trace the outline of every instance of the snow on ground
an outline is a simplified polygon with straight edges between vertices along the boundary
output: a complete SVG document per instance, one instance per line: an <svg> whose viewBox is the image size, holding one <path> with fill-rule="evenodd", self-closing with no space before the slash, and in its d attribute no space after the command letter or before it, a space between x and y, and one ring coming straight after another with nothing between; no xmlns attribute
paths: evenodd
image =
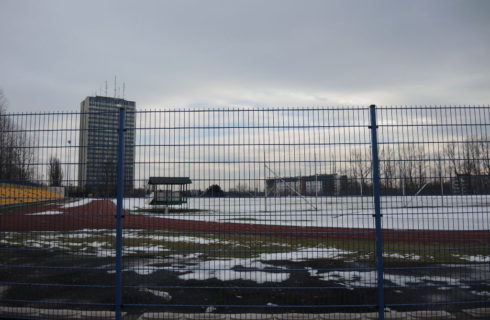
<svg viewBox="0 0 490 320"><path fill-rule="evenodd" d="M82 239L92 237L94 236L94 233L84 232L74 232L76 233L71 233L64 235L66 237L76 239Z"/></svg>
<svg viewBox="0 0 490 320"><path fill-rule="evenodd" d="M146 252L152 254L158 253L161 252L169 251L170 250L161 245L151 245L149 246L124 246L123 250L124 254L128 254L142 252Z"/></svg>
<svg viewBox="0 0 490 320"><path fill-rule="evenodd" d="M202 221L245 223L252 224L279 225L362 228L374 228L372 197L320 197L318 198L283 197L279 198L189 198L185 208L203 210L198 212L171 214L134 213L154 217ZM389 229L446 230L490 230L490 196L477 195L479 196L448 196L382 197L383 227ZM150 208L145 198L125 198L124 203L125 208L130 210Z"/></svg>
<svg viewBox="0 0 490 320"><path fill-rule="evenodd" d="M171 301L172 297L169 293L164 291L154 290L146 288L143 288L139 291L151 293L153 295L158 297L163 298L164 301Z"/></svg>
<svg viewBox="0 0 490 320"><path fill-rule="evenodd" d="M198 212L171 214L166 215L141 212L136 214L155 217L201 221L228 222L258 224L333 227L366 228L374 228L372 197L293 197L261 198L190 198L184 208L203 210ZM490 196L479 195L477 196L430 196L382 197L383 228L394 229L443 230L490 230ZM124 198L124 209L130 210L151 208L146 198ZM61 208L68 208L80 206L87 204L94 200L88 198L64 204ZM118 202L113 198L114 203Z"/></svg>
<svg viewBox="0 0 490 320"><path fill-rule="evenodd" d="M82 206L87 204L95 200L96 199L90 198L85 198L80 200L69 202L68 202L61 207L62 208L69 208Z"/></svg>
<svg viewBox="0 0 490 320"><path fill-rule="evenodd" d="M488 291L482 291L472 290L471 293L475 295L486 297L490 298L490 292Z"/></svg>
<svg viewBox="0 0 490 320"><path fill-rule="evenodd" d="M205 244L203 245L212 244L232 244L232 242L218 239L208 238L197 237L185 236L155 236L151 239L156 241L177 242L184 242L188 243Z"/></svg>
<svg viewBox="0 0 490 320"><path fill-rule="evenodd" d="M103 242L93 241L94 242L85 243L86 246L91 247L98 249L106 247L108 244L107 242Z"/></svg>
<svg viewBox="0 0 490 320"><path fill-rule="evenodd" d="M169 236L157 235L153 232L150 234L146 233L143 231L128 230L124 230L123 235L124 239L150 239L153 241L176 242L180 242L200 244L204 245L215 244L237 244L231 241L221 239L200 237L190 236Z"/></svg>
<svg viewBox="0 0 490 320"><path fill-rule="evenodd" d="M472 262L490 262L490 256L476 255L477 256L459 255L453 255L463 260L469 261Z"/></svg>
<svg viewBox="0 0 490 320"><path fill-rule="evenodd" d="M444 290L448 290L452 287L456 286L462 288L471 288L465 284L464 281L470 281L470 279L449 277L428 275L420 276L396 274L385 272L384 275L385 285L387 288L400 287L430 285L440 286ZM324 272L309 268L307 269L311 276L316 277L320 280L334 282L352 289L356 287L376 287L377 283L377 278L376 271L363 271L339 270ZM479 280L482 284L489 280L483 273Z"/></svg>
<svg viewBox="0 0 490 320"><path fill-rule="evenodd" d="M185 272L178 277L183 280L200 280L217 279L222 281L243 280L253 281L257 283L274 282L281 282L287 280L290 275L288 272L281 272L281 268L283 271L285 267L277 267L267 264L255 259L242 259L236 258L232 259L219 259L207 261L201 261L195 265L186 265L179 268L179 272Z"/></svg>
<svg viewBox="0 0 490 320"><path fill-rule="evenodd" d="M398 259L409 260L420 260L421 258L421 256L411 253L383 253L383 257L386 258Z"/></svg>
<svg viewBox="0 0 490 320"><path fill-rule="evenodd" d="M343 271L320 272L317 270L309 268L310 275L324 281L333 281L348 288L353 289L353 287L375 287L377 284L376 275L375 271Z"/></svg>
<svg viewBox="0 0 490 320"><path fill-rule="evenodd" d="M442 286L445 285L450 285L454 286L455 285L460 286L461 282L457 279L447 277L429 276L425 276L421 277L395 274L397 275L389 274L385 274L384 279L391 282L396 286L402 287L411 286L415 286L420 285L424 283L433 284L431 285L437 284Z"/></svg>
<svg viewBox="0 0 490 320"><path fill-rule="evenodd" d="M111 249L100 249L95 251L95 256L98 257L115 257L116 255L116 254L115 250Z"/></svg>
<svg viewBox="0 0 490 320"><path fill-rule="evenodd" d="M23 232L5 232L1 233L0 245L10 247L29 247L40 248L75 249L86 255L111 256L115 254L113 249L115 234L113 230L84 229L79 231L63 232L46 231L30 233L28 238ZM170 243L192 243L198 245L220 244L232 246L230 250L243 248L245 244L238 241L232 241L209 237L183 236L172 236L150 233L144 230L124 230L123 236L125 240L123 248L125 255L148 252L156 254L175 250L175 246ZM269 247L284 248L280 252L274 251L260 253L257 259L261 261L304 261L310 259L352 259L350 255L355 254L356 259L369 259L370 255L359 255L360 251L352 250L344 250L333 247L291 248L290 243L268 243ZM490 262L490 256L482 254L469 255L461 254L451 254L455 258L472 263L479 264ZM423 258L419 255L409 252L384 252L384 258L419 261ZM424 259L431 259L431 255L424 255ZM137 240L137 245L132 244L132 239ZM203 249L196 246L196 252Z"/></svg>
<svg viewBox="0 0 490 320"><path fill-rule="evenodd" d="M124 265L123 271L130 271L134 272L139 275L149 275L162 269L162 267L158 266L162 263L162 259L142 259L139 261L132 261L124 262L123 261ZM114 273L116 272L112 270L108 272L110 273Z"/></svg>
<svg viewBox="0 0 490 320"><path fill-rule="evenodd" d="M303 261L310 259L336 259L340 258L344 255L352 253L354 251L346 251L334 248L304 248L297 251L268 253L262 253L259 258L259 260L268 261L274 260L277 261L283 260L296 262Z"/></svg>
<svg viewBox="0 0 490 320"><path fill-rule="evenodd" d="M58 215L63 214L63 212L57 211L45 211L43 212L39 212L28 214L25 215L29 215L34 216L41 215Z"/></svg>
<svg viewBox="0 0 490 320"><path fill-rule="evenodd" d="M162 237L161 240L172 242L185 242L189 243L206 244L232 244L232 242L219 239L202 238L198 237L180 236L176 237ZM159 240L161 239L157 239L155 240Z"/></svg>
<svg viewBox="0 0 490 320"><path fill-rule="evenodd" d="M161 270L171 271L180 273L179 278L183 280L200 280L217 279L222 281L243 280L253 281L257 283L274 282L283 282L290 278L290 271L285 267L279 267L267 262L288 260L297 262L311 259L327 257L335 259L339 259L345 254L350 252L332 248L328 249L310 248L304 248L296 251L280 253L264 253L255 258L248 259L242 258L230 258L205 260L200 257L200 254L174 255L164 258L147 260L146 262L130 263L126 265L124 271L132 271L140 275L148 275Z"/></svg>

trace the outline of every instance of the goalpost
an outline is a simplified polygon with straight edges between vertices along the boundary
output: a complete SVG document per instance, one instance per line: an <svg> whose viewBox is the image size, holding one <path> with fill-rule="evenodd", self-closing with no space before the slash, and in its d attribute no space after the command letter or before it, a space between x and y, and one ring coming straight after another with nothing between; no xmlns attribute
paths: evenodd
<svg viewBox="0 0 490 320"><path fill-rule="evenodd" d="M428 184L429 186L429 183L425 183L414 195L408 197L411 197L409 198L410 200L405 201L405 208L407 208L409 204L413 202L416 196L417 197L423 190Z"/></svg>
<svg viewBox="0 0 490 320"><path fill-rule="evenodd" d="M288 185L285 180L278 175L269 167L264 162L264 168L268 170L269 170L269 172L273 174L274 178L283 182L287 188L297 195L309 205L313 208L314 211L318 211L318 209L316 205L308 200L306 197L301 194L296 190ZM265 212L267 212L267 183L265 189L264 195L265 193Z"/></svg>

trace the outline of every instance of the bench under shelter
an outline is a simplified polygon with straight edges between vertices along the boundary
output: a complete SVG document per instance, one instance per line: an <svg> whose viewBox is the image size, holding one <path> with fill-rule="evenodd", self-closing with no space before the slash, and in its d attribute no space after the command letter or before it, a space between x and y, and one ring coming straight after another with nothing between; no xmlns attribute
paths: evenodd
<svg viewBox="0 0 490 320"><path fill-rule="evenodd" d="M191 179L188 177L150 177L148 183L152 195L152 199L150 201L149 205L162 205L166 206L173 205L178 205L182 204L187 203L187 189L188 185L192 183Z"/></svg>

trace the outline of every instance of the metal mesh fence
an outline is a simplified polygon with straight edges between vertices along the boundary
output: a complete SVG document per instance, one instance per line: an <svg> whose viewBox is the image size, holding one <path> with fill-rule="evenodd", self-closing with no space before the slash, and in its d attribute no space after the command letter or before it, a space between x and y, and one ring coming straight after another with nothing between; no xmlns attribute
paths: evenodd
<svg viewBox="0 0 490 320"><path fill-rule="evenodd" d="M183 319L248 319L373 317L430 318L437 317L484 318L488 306L490 249L489 218L490 168L489 107L238 109L181 109L150 111L135 111L116 107L99 112L20 114L0 114L0 315L7 318L60 319L76 318Z"/></svg>
<svg viewBox="0 0 490 320"><path fill-rule="evenodd" d="M1 163L0 178L0 238L1 317L15 319L56 319L89 318L93 316L114 317L114 278L107 275L114 271L114 230L115 222L112 202L108 196L85 193L78 186L78 168L84 164L79 161L79 151L84 148L80 143L80 136L89 131L80 129L81 113L31 113L27 114L4 114L0 116ZM110 132L103 128L91 130L104 137ZM117 117L117 113L112 113L112 117Z"/></svg>
<svg viewBox="0 0 490 320"><path fill-rule="evenodd" d="M489 157L490 145L488 132L490 115L488 107L443 107L413 108L382 108L378 109L382 181L383 219L385 239L384 259L385 257L386 306L403 310L416 308L456 310L481 305L488 305L489 261L489 248L488 217L490 185ZM400 294L406 295L402 300Z"/></svg>

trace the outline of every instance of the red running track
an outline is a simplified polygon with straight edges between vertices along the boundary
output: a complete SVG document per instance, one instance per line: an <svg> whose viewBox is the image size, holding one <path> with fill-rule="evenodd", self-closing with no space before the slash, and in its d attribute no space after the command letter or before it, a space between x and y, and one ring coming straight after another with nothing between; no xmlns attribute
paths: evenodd
<svg viewBox="0 0 490 320"><path fill-rule="evenodd" d="M116 205L110 200L94 200L84 205L73 207L63 208L66 203L35 206L22 208L14 208L0 215L0 231L68 231L86 229L115 229ZM137 215L124 210L124 228L131 229L150 229L173 230L189 232L214 233L257 234L276 236L314 238L338 240L375 240L374 229L352 228L317 227L268 225L236 223L226 223L183 220ZM463 231L405 230L384 229L383 233L385 241L411 241L446 242L466 244L471 243L490 244L490 231ZM53 215L31 215L48 211L56 211L61 213Z"/></svg>

